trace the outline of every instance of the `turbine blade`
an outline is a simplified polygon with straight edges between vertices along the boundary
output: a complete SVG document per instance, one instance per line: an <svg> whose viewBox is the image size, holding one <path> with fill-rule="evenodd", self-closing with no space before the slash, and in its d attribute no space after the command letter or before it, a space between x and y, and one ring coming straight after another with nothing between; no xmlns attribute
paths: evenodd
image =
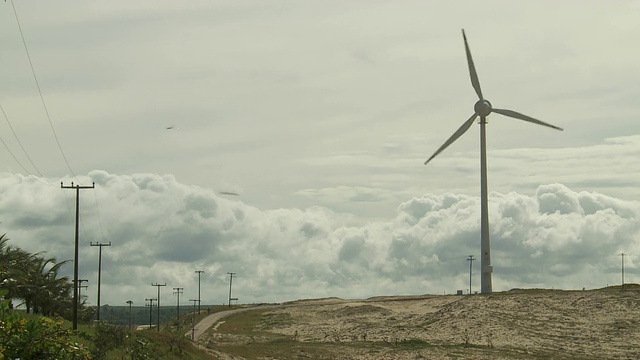
<svg viewBox="0 0 640 360"><path fill-rule="evenodd" d="M425 166L429 162L463 134L469 129L478 115L477 113L474 113L444 144L427 160L424 162Z"/></svg>
<svg viewBox="0 0 640 360"><path fill-rule="evenodd" d="M480 100L484 100L482 93L478 77L472 57L468 44L466 36L464 29L462 30L465 46L466 55L468 63L472 85L478 96Z"/></svg>
<svg viewBox="0 0 640 360"><path fill-rule="evenodd" d="M528 116L511 110L503 109L497 109L493 108L491 112L502 114L502 115L522 120L541 125L553 128L562 131L564 130L561 128L547 123Z"/></svg>

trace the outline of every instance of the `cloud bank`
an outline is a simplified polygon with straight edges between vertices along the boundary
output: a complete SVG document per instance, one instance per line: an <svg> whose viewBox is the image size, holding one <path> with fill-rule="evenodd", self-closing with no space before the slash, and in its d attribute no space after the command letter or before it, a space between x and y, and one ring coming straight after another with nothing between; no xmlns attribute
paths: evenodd
<svg viewBox="0 0 640 360"><path fill-rule="evenodd" d="M113 242L111 247L103 248L102 304L120 305L130 299L139 304L157 292L152 282L167 283L167 288L184 287L185 298L197 298L197 270L203 270L201 288L203 303L226 303L229 287L227 272L235 272L232 294L243 302L268 302L327 296L358 298L378 295L451 293L458 289L468 289L469 271L468 255L479 257L479 198L462 194L426 194L399 203L394 218L362 224L351 216L322 207L262 210L208 189L182 184L170 175L148 174L121 175L95 170L77 180L84 184L95 182L96 190L81 190L80 278L89 279L88 302L95 304L98 252L89 242ZM640 203L616 198L595 192L575 191L561 184L544 184L532 195L490 192L490 211L494 290L505 290L516 287L593 288L620 283L621 253L625 253L626 282L639 282L637 269ZM32 252L45 251L46 255L62 260L73 259L75 191L60 189L56 181L48 184L38 178L6 173L0 176L0 221L12 244ZM478 261L473 266L473 290L479 290ZM162 298L165 304L175 303L175 299L168 290L163 289ZM63 269L72 274L72 264Z"/></svg>

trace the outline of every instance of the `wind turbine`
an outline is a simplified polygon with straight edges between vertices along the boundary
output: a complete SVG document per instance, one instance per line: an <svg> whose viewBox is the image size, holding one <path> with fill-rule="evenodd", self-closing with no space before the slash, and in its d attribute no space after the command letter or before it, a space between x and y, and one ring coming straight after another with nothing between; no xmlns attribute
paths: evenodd
<svg viewBox="0 0 640 360"><path fill-rule="evenodd" d="M469 129L477 117L480 117L480 145L481 179L481 293L492 293L492 270L490 252L490 243L488 209L487 176L486 141L486 118L493 112L509 117L553 128L562 131L563 129L528 116L511 110L493 108L491 103L483 97L478 77L470 51L464 29L462 31L466 54L470 75L472 85L479 99L474 106L474 113L425 163L425 165L450 145Z"/></svg>

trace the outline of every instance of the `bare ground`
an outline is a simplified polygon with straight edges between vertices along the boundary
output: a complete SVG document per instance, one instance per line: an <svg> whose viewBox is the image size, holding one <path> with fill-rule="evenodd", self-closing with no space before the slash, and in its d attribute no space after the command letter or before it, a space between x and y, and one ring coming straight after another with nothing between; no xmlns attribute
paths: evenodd
<svg viewBox="0 0 640 360"><path fill-rule="evenodd" d="M531 359L542 358L565 359L640 359L640 290L606 290L586 291L516 290L488 295L458 296L426 296L380 297L363 300L326 299L291 302L276 307L259 309L249 330L237 331L239 325L221 326L208 332L201 341L211 348L223 348L235 358L266 359L328 358L339 359ZM263 350L263 344L272 344L278 338L277 350ZM231 354L237 345L241 354Z"/></svg>

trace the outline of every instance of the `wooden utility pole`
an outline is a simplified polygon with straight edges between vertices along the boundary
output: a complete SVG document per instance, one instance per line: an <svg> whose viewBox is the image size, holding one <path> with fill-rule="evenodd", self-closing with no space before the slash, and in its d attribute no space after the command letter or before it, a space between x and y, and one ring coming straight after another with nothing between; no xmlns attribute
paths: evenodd
<svg viewBox="0 0 640 360"><path fill-rule="evenodd" d="M200 303L198 299L191 299L188 301L192 301L193 303L193 308L192 327L192 341L195 341L195 328L196 310L196 302Z"/></svg>
<svg viewBox="0 0 640 360"><path fill-rule="evenodd" d="M174 287L173 290L174 290L174 294L177 294L177 316L178 330L180 327L180 303L179 298L180 300L180 294L184 293L181 291L185 288L179 287Z"/></svg>
<svg viewBox="0 0 640 360"><path fill-rule="evenodd" d="M200 299L201 301L200 292L200 277L201 273L205 273L204 272L203 270L197 270L194 272L198 274L198 314L199 314L201 309L200 308Z"/></svg>
<svg viewBox="0 0 640 360"><path fill-rule="evenodd" d="M133 301L131 300L129 300L125 302L128 304L129 304L129 330L132 330L132 307Z"/></svg>
<svg viewBox="0 0 640 360"><path fill-rule="evenodd" d="M624 279L624 258L625 254L623 253L621 253L622 261L622 280L621 289L624 289L625 280Z"/></svg>
<svg viewBox="0 0 640 360"><path fill-rule="evenodd" d="M149 323L149 329L153 328L152 327L152 315L153 301L157 301L157 299L151 298L147 298L144 300L149 302L149 304L144 306L149 306L150 310Z"/></svg>
<svg viewBox="0 0 640 360"><path fill-rule="evenodd" d="M100 304L101 294L101 261L102 247L105 246L111 246L111 242L107 243L109 244L103 243L95 243L95 245L92 241L89 246L99 246L99 259L98 276L97 297L97 320L100 321L100 310L101 302Z"/></svg>
<svg viewBox="0 0 640 360"><path fill-rule="evenodd" d="M166 282L165 284L158 284L160 283L153 284L153 283L150 285L158 287L157 288L157 331L160 331L160 287L165 286L166 286Z"/></svg>
<svg viewBox="0 0 640 360"><path fill-rule="evenodd" d="M74 293L73 306L72 323L73 321L72 329L77 331L78 315L78 258L79 236L79 204L80 190L85 189L91 189L95 188L95 183L92 183L92 186L85 186L75 185L75 187L73 182L71 182L71 186L64 186L62 181L61 184L61 189L76 189L76 210L75 233L75 240L74 263Z"/></svg>
<svg viewBox="0 0 640 360"><path fill-rule="evenodd" d="M231 302L233 298L231 297L232 291L232 281L235 274L234 272L227 272L229 273L226 273L230 275L230 279L229 296L229 301L228 306L231 307Z"/></svg>

